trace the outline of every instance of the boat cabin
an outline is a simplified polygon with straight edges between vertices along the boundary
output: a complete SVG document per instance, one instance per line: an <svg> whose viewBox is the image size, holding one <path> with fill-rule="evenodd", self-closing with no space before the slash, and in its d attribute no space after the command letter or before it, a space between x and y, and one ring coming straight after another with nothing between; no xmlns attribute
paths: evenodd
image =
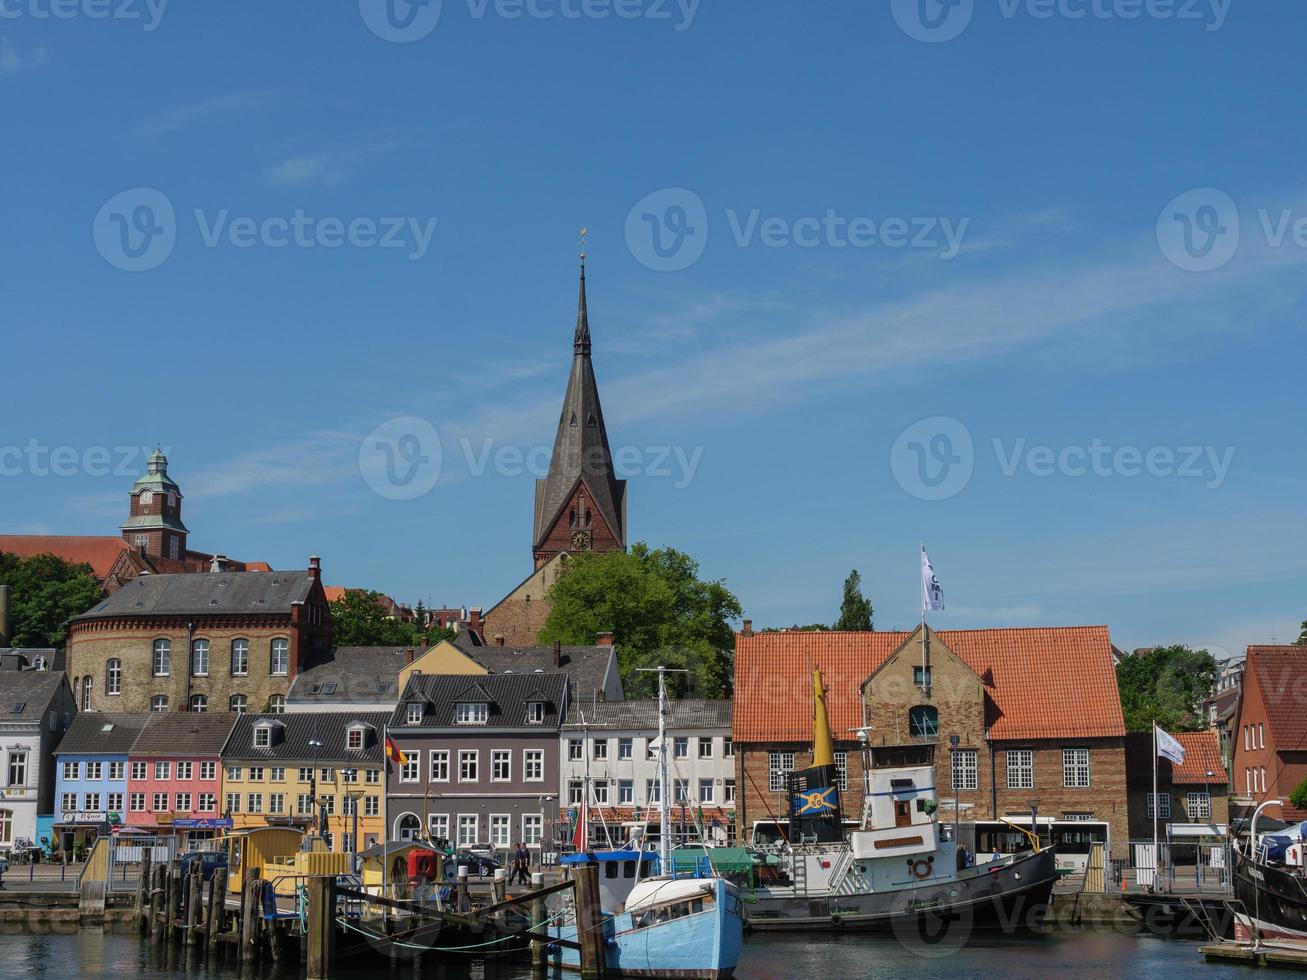
<svg viewBox="0 0 1307 980"><path fill-rule="evenodd" d="M615 912L622 909L637 882L657 874L659 870L658 855L651 851L615 850L566 855L560 861L566 873L570 874L570 868L583 864L599 863L599 884L601 908L606 912Z"/></svg>

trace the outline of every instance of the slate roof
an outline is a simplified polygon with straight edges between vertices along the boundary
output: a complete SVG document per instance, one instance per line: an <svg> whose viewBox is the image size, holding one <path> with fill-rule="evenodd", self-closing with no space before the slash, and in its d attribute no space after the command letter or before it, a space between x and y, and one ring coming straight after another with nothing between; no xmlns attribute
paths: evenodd
<svg viewBox="0 0 1307 980"><path fill-rule="evenodd" d="M384 728L390 721L391 711L317 712L242 715L233 729L224 753L225 758L295 762L350 763L379 763L383 757ZM360 751L347 749L346 731L359 721L371 726L373 733ZM268 747L254 747L254 727L264 722L279 723L281 736ZM310 741L321 741L321 748L310 745Z"/></svg>
<svg viewBox="0 0 1307 980"><path fill-rule="evenodd" d="M84 614L73 618L73 622L125 616L210 615L229 613L289 613L293 604L304 601L310 593L313 580L309 571L283 571L269 572L247 571L236 572L148 575L135 578Z"/></svg>
<svg viewBox="0 0 1307 980"><path fill-rule="evenodd" d="M655 699L578 705L570 712L566 727L578 727L583 719L590 728L600 727L613 729L650 731L658 729L658 702ZM730 728L732 721L732 700L700 700L690 699L669 702L668 730L716 728Z"/></svg>
<svg viewBox="0 0 1307 980"><path fill-rule="evenodd" d="M232 713L160 712L153 714L131 750L132 756L175 756L180 755L219 756L239 716Z"/></svg>
<svg viewBox="0 0 1307 980"><path fill-rule="evenodd" d="M419 728L521 728L557 730L562 722L560 712L566 710L567 675L559 673L539 674L437 675L413 675L389 722L392 730ZM478 687L491 697L488 723L484 726L458 726L454 723L455 705L463 695L473 693ZM526 723L526 703L542 693L546 696L547 704L544 724L538 725ZM409 726L406 722L407 702L422 699L427 705L422 726Z"/></svg>
<svg viewBox="0 0 1307 980"><path fill-rule="evenodd" d="M1307 646L1291 645L1257 645L1248 647L1243 678L1244 685L1254 682L1259 685L1272 741L1277 751L1294 751L1307 749L1307 711L1302 708L1301 697L1293 696L1307 681Z"/></svg>
<svg viewBox="0 0 1307 980"><path fill-rule="evenodd" d="M48 671L29 671L0 671L0 725L18 722L28 723L41 720L60 686L66 684L65 674ZM22 706L17 712L13 709Z"/></svg>
<svg viewBox="0 0 1307 980"><path fill-rule="evenodd" d="M582 265L580 278L577 323L574 339L574 356L547 477L536 481L534 530L534 543L538 548L547 537L578 481L584 480L592 501L623 547L625 543L625 481L615 477L604 419L591 358L591 341L586 303L585 273Z"/></svg>
<svg viewBox="0 0 1307 980"><path fill-rule="evenodd" d="M325 707L332 704L394 702L398 696L398 676L402 668L411 662L409 655L418 656L422 651L407 647L350 647L346 646L315 652L291 684L287 697L288 704L319 704Z"/></svg>
<svg viewBox="0 0 1307 980"><path fill-rule="evenodd" d="M593 692L603 692L612 656L613 647L589 645L561 645L559 663L555 666L552 646L538 646L525 647L501 646L476 646L465 631L455 638L455 645L475 661L494 674L564 672L575 682L579 698L589 698Z"/></svg>
<svg viewBox="0 0 1307 980"><path fill-rule="evenodd" d="M1104 626L963 630L938 631L935 635L986 681L988 735L995 740L1018 739L1119 737L1125 734L1108 628ZM827 683L831 728L838 735L862 724L861 685L896 649L916 633L912 632L793 631L736 636L734 738L740 742L810 742L812 737L811 669L820 667Z"/></svg>
<svg viewBox="0 0 1307 980"><path fill-rule="evenodd" d="M125 754L131 751L141 733L153 716L149 713L123 714L82 713L76 716L59 744L56 754Z"/></svg>

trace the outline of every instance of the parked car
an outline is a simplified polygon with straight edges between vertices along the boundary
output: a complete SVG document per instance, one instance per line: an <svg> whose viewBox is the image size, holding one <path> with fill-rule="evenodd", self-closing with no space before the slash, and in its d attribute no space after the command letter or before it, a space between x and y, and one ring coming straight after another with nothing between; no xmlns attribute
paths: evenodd
<svg viewBox="0 0 1307 980"><path fill-rule="evenodd" d="M467 852L493 860L496 859L497 852L494 846L488 842L478 842L470 845L466 848Z"/></svg>
<svg viewBox="0 0 1307 980"><path fill-rule="evenodd" d="M219 868L227 868L227 855L223 852L209 851L194 851L182 855L183 876L189 875L192 864L199 863L202 869L202 878L206 881L211 880L215 871Z"/></svg>
<svg viewBox="0 0 1307 980"><path fill-rule="evenodd" d="M445 874L446 880L456 880L460 864L468 867L469 875L485 878L493 875L495 871L501 867L499 862L491 858L464 849L456 852L445 861Z"/></svg>

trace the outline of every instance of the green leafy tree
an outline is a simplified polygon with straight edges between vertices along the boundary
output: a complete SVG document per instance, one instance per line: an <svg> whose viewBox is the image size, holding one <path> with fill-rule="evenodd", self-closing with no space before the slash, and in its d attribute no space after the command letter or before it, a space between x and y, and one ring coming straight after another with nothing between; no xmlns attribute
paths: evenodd
<svg viewBox="0 0 1307 980"><path fill-rule="evenodd" d="M1307 809L1307 779L1306 779L1290 794L1290 802L1295 809L1302 810Z"/></svg>
<svg viewBox="0 0 1307 980"><path fill-rule="evenodd" d="M1301 631L1296 643L1298 645L1307 645L1307 620L1304 620L1301 625Z"/></svg>
<svg viewBox="0 0 1307 980"><path fill-rule="evenodd" d="M1189 731L1202 729L1203 723L1199 703L1210 694L1217 670L1215 658L1205 650L1195 651L1181 644L1153 649L1143 654L1125 657L1117 667L1118 685L1127 731L1150 731L1153 721L1168 731Z"/></svg>
<svg viewBox="0 0 1307 980"><path fill-rule="evenodd" d="M404 623L389 617L381 594L374 591L349 590L339 599L331 603L333 622L333 642L339 646L425 646L443 639L452 639L455 634L451 630L443 629L424 631L416 625Z"/></svg>
<svg viewBox="0 0 1307 980"><path fill-rule="evenodd" d="M103 598L104 594L89 565L70 563L53 555L44 554L25 559L9 553L0 553L0 584L10 585L13 632L9 645L20 647L62 647L65 639L65 625L68 619L89 610Z"/></svg>
<svg viewBox="0 0 1307 980"><path fill-rule="evenodd" d="M862 595L860 573L855 568L845 580L840 615L833 628L842 631L871 631L873 627L873 607L871 601Z"/></svg>
<svg viewBox="0 0 1307 980"><path fill-rule="evenodd" d="M653 550L641 541L627 551L579 554L571 559L563 576L549 589L550 614L538 637L544 643L591 644L598 632L611 631L618 648L624 686L629 697L650 696L656 683L639 668L661 665L689 670L689 675L677 675L672 687L677 694L718 699L730 695L734 637L732 622L742 616L742 606L721 580L707 582L699 578L699 564L689 555L671 548Z"/></svg>
<svg viewBox="0 0 1307 980"><path fill-rule="evenodd" d="M790 627L767 627L756 631L762 633L772 633L786 631L796 632L801 631L807 631L814 632L831 630L830 626L820 623L811 623L813 624L801 625L795 624Z"/></svg>

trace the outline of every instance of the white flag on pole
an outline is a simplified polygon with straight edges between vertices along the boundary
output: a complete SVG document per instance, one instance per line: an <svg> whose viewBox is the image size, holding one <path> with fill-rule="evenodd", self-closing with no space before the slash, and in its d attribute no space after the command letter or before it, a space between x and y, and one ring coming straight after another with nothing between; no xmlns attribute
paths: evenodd
<svg viewBox="0 0 1307 980"><path fill-rule="evenodd" d="M1155 733L1158 756L1167 759L1177 765L1182 765L1185 757L1185 750L1179 741L1159 727L1155 725Z"/></svg>
<svg viewBox="0 0 1307 980"><path fill-rule="evenodd" d="M922 611L941 611L945 609L943 592L932 565L922 545L921 554L922 598Z"/></svg>

